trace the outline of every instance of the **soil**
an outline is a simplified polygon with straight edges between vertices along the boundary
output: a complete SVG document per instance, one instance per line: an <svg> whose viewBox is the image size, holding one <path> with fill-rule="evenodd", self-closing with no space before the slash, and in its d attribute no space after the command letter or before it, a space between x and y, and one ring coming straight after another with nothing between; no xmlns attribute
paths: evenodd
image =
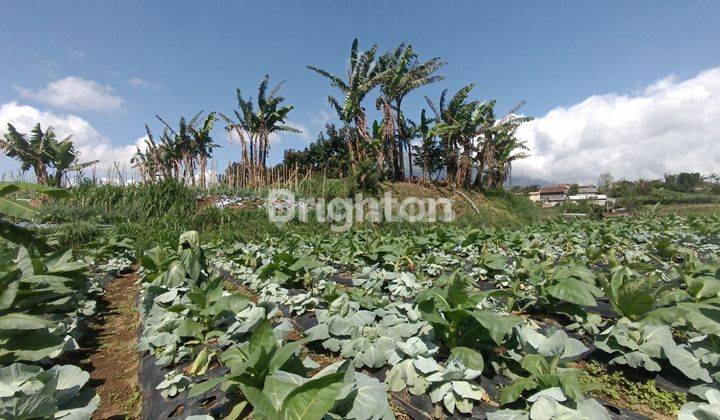
<svg viewBox="0 0 720 420"><path fill-rule="evenodd" d="M340 361L345 360L340 357L335 356L331 354L324 354L316 353L306 347L304 347L301 354L301 358L308 357L314 361L319 364L319 367L308 373L310 377L311 377L326 367Z"/></svg>
<svg viewBox="0 0 720 420"><path fill-rule="evenodd" d="M91 379L96 385L101 401L99 408L93 415L93 419L119 419L140 418L140 394L138 380L139 356L136 348L138 336L139 316L136 306L138 274L135 272L118 278L107 285L105 294L99 303L104 307L100 310L96 332L97 347L88 358L90 366Z"/></svg>
<svg viewBox="0 0 720 420"><path fill-rule="evenodd" d="M250 301L254 303L258 303L258 296L250 289L243 285L234 283L228 280L222 281L226 289L231 290L243 296L248 297Z"/></svg>

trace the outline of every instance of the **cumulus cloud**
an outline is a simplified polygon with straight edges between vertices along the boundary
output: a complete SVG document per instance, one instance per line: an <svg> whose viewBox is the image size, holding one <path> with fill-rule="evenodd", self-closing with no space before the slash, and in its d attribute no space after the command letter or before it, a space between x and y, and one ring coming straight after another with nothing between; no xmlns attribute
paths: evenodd
<svg viewBox="0 0 720 420"><path fill-rule="evenodd" d="M123 99L116 95L112 87L101 85L94 81L71 76L56 80L48 83L44 89L34 90L28 89L21 87L17 87L18 91L23 98L35 100L48 105L63 109L72 110L94 110L105 111L120 108L123 103Z"/></svg>
<svg viewBox="0 0 720 420"><path fill-rule="evenodd" d="M29 133L36 123L40 123L43 129L52 126L58 139L62 139L68 136L72 136L73 144L80 153L80 161L90 161L99 160L98 167L103 168L110 167L115 162L126 165L136 150L136 146L144 147L144 137L140 137L132 144L116 146L111 143L109 139L96 130L89 122L75 115L60 115L50 112L42 111L31 106L19 104L15 102L11 102L0 105L0 136L6 134L8 122L22 133Z"/></svg>
<svg viewBox="0 0 720 420"><path fill-rule="evenodd" d="M515 163L513 176L538 178L558 182L594 182L601 172L611 172L616 179L659 178L664 174L685 171L696 171L707 173L720 170L720 126L716 123L720 110L720 67L704 71L685 81L672 76L666 77L633 94L611 94L592 96L572 106L555 108L543 116L521 126L518 130L518 136L526 141L531 150L532 157Z"/></svg>

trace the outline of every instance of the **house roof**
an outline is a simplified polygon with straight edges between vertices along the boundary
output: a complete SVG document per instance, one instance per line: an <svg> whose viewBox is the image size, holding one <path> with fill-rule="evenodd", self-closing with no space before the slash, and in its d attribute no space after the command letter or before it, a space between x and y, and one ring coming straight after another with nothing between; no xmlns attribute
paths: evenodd
<svg viewBox="0 0 720 420"><path fill-rule="evenodd" d="M564 193L568 190L569 187L565 185L555 185L557 186L541 187L539 191L540 194Z"/></svg>

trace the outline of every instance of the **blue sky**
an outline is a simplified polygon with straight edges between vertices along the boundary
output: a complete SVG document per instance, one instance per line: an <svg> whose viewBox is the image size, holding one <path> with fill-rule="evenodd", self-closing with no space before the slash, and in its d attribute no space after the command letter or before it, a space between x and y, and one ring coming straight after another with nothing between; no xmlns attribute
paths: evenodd
<svg viewBox="0 0 720 420"><path fill-rule="evenodd" d="M324 79L304 68L310 63L338 74L344 72L352 38L359 37L361 48L377 43L382 51L408 40L422 57L440 56L449 63L442 71L446 80L410 95L406 113L418 115L426 94L435 99L444 87L453 92L465 83L476 82L475 97L497 99L499 111L509 110L520 99L528 100L522 112L541 118L557 107L568 110L596 95L612 94L633 99L657 81L674 74L674 86L720 64L720 1L547 2L451 1L263 2L134 1L112 2L31 2L3 1L0 19L0 105L15 102L15 109L5 108L6 115L33 110L65 120L74 115L95 129L87 135L88 149L96 142L112 154L116 147L132 144L144 134L144 122L159 130L155 113L173 121L201 110L231 112L236 87L253 94L262 76L268 72L274 81L286 80L282 92L294 109L289 121L308 130L301 136L284 135L273 147L276 161L285 147L300 147L315 137L330 113L326 96L335 93ZM106 98L87 106L51 97L63 93L47 85L69 77L90 84ZM238 148L225 147L217 152L221 161L238 154ZM228 145L223 130L216 130L217 143ZM2 171L13 167L6 158L0 162ZM365 107L372 108L375 100L372 94ZM538 149L548 146L536 137ZM718 93L711 89L713 104Z"/></svg>

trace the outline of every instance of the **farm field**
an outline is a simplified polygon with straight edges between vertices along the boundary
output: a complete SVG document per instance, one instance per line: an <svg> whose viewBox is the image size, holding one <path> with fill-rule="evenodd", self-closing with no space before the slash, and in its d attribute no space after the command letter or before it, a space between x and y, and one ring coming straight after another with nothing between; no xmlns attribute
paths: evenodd
<svg viewBox="0 0 720 420"><path fill-rule="evenodd" d="M720 420L720 101L720 66L716 63L720 2L615 2L318 2L93 2L12 2L3 8L0 89L0 420L392 420L486 419L491 420Z"/></svg>
<svg viewBox="0 0 720 420"><path fill-rule="evenodd" d="M365 228L334 234L293 230L245 240L205 238L194 230L180 234L174 243L138 249L131 239L109 231L70 250L55 251L33 244L5 249L0 327L0 358L3 372L0 418L102 418L120 415L147 418L341 418L364 419L409 418L709 418L720 403L720 317L720 214L537 221L522 226L472 228L462 224L430 225L412 230Z"/></svg>

